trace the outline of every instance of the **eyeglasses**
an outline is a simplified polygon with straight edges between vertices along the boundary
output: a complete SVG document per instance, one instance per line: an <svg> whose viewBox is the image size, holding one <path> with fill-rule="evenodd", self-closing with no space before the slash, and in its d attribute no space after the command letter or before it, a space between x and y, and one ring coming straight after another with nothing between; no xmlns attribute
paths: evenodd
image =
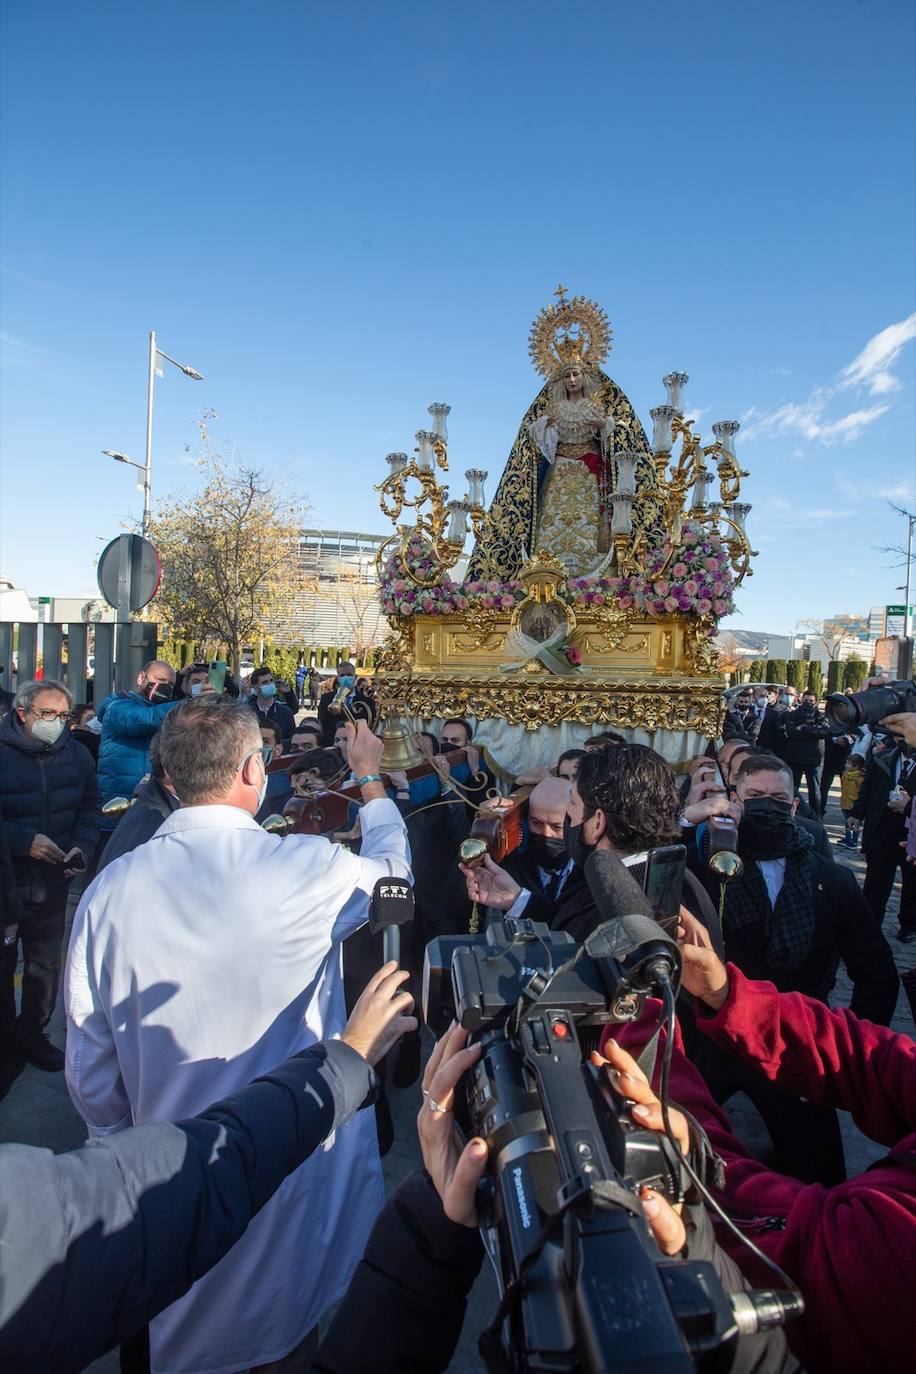
<svg viewBox="0 0 916 1374"><path fill-rule="evenodd" d="M70 710L59 712L49 709L43 709L29 708L29 713L44 721L49 721L58 720L66 723L70 717Z"/></svg>

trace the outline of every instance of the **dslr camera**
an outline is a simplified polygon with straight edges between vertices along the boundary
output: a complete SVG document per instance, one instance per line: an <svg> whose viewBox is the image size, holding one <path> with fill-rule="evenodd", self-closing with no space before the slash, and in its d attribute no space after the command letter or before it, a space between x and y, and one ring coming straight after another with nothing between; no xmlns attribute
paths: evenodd
<svg viewBox="0 0 916 1374"><path fill-rule="evenodd" d="M608 1085L605 1073L582 1059L582 1030L637 1018L650 994L663 992L671 1012L680 974L679 947L650 916L639 914L606 921L581 946L568 935L522 917L500 920L483 935L440 937L427 946L423 985L424 1016L439 1035L455 1018L484 1049L467 1079L467 1106L471 1131L489 1143L488 1165L477 1202L481 1232L500 1285L501 1303L493 1324L481 1337L480 1350L489 1371L524 1374L528 1371L680 1371L729 1368L738 1333L783 1320L786 1310L777 1294L726 1294L712 1264L662 1257L642 1211L639 1190L648 1185L674 1204L684 1200L691 1185L679 1151L668 1137L642 1127ZM691 1168L700 1175L718 1165L698 1127Z"/></svg>
<svg viewBox="0 0 916 1374"><path fill-rule="evenodd" d="M883 718L891 714L916 711L916 680L901 680L847 696L842 693L831 693L826 700L826 714L832 733L838 735L856 727L865 725L874 730Z"/></svg>

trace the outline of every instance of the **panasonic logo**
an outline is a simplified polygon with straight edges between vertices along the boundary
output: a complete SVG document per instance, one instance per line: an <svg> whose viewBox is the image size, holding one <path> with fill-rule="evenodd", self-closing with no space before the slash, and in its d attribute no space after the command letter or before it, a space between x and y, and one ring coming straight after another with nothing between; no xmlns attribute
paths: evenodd
<svg viewBox="0 0 916 1374"><path fill-rule="evenodd" d="M519 1213L523 1228L529 1229L531 1225L531 1218L526 1199L525 1194L521 1168L517 1167L513 1169L513 1179L518 1203Z"/></svg>

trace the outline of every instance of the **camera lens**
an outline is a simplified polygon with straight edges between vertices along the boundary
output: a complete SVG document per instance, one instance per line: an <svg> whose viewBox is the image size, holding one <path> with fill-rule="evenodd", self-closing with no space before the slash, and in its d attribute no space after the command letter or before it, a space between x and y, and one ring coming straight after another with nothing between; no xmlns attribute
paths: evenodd
<svg viewBox="0 0 916 1374"><path fill-rule="evenodd" d="M856 726L861 723L862 717L855 697L848 697L842 693L833 693L828 698L826 704L826 713L832 725L839 728L839 732L847 728Z"/></svg>

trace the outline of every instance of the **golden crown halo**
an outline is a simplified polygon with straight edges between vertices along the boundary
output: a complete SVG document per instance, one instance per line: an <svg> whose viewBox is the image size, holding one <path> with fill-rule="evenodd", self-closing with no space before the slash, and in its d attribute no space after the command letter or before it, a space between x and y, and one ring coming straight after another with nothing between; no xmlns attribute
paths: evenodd
<svg viewBox="0 0 916 1374"><path fill-rule="evenodd" d="M582 295L566 300L566 288L560 286L554 294L558 297L558 304L544 307L533 322L529 337L529 353L536 369L545 377L551 380L559 376L565 367L576 364L586 367L597 367L603 362L611 348L612 333L606 311Z"/></svg>

